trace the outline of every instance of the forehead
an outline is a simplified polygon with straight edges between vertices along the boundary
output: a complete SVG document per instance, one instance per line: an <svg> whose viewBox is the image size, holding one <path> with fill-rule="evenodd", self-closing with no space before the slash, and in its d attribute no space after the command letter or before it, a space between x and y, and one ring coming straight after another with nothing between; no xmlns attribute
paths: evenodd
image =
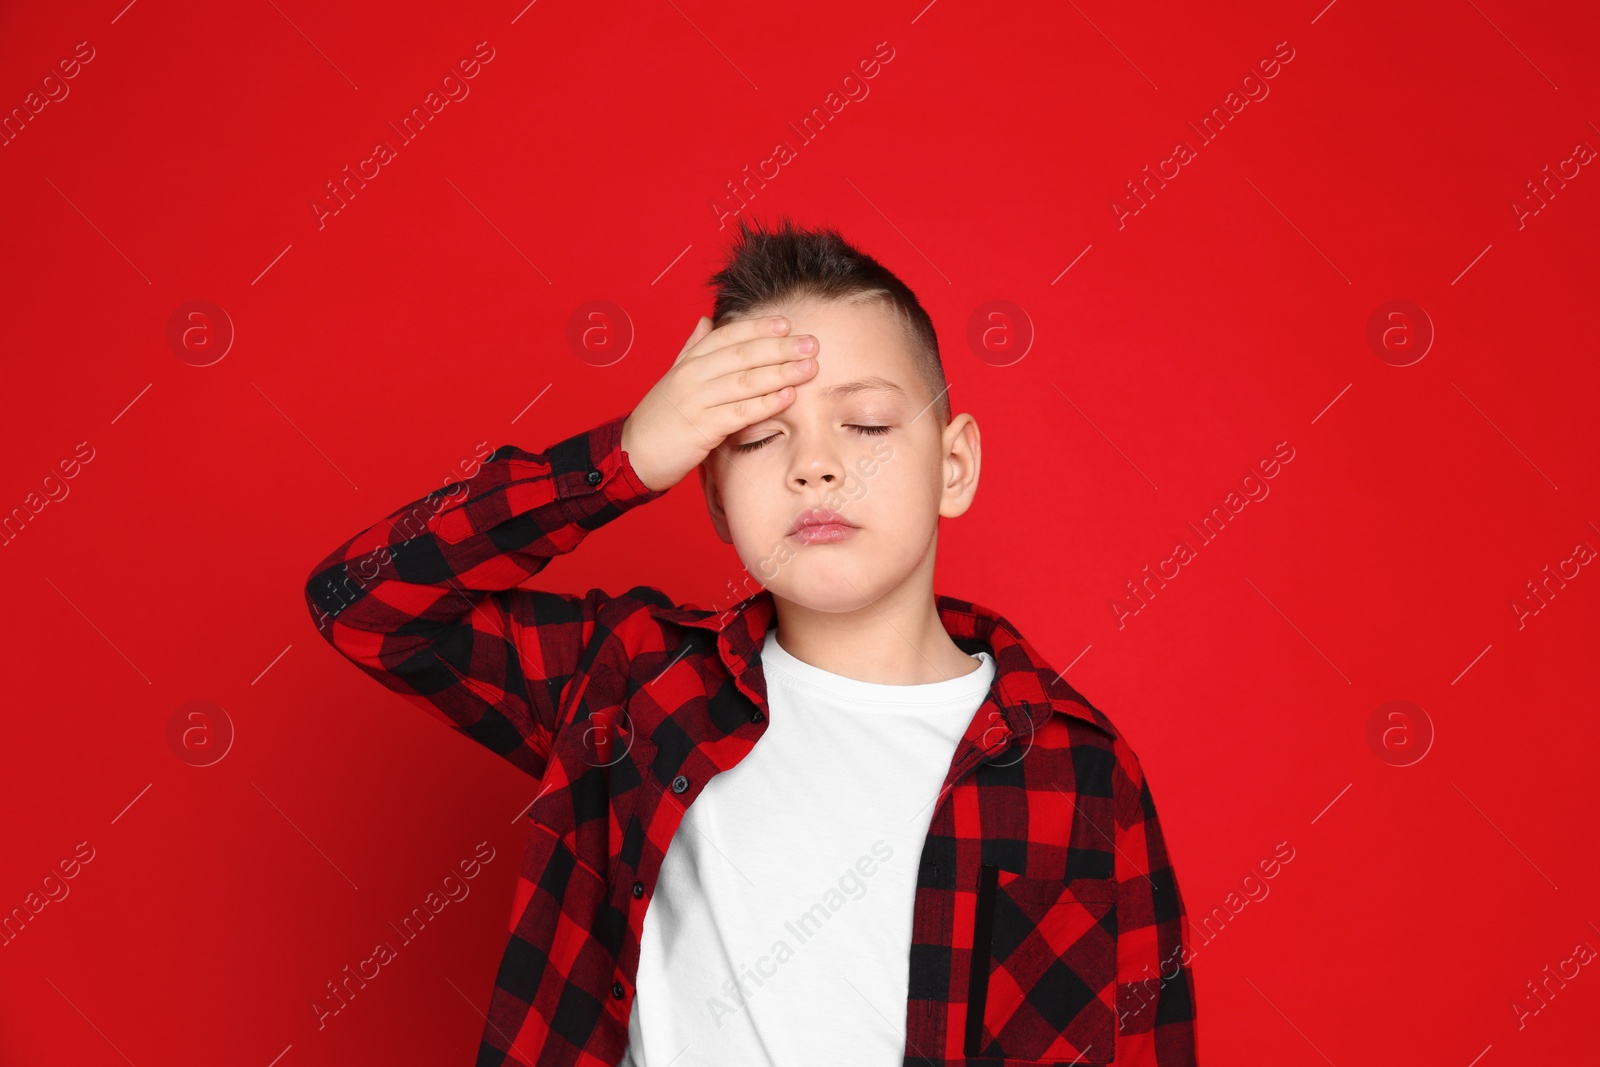
<svg viewBox="0 0 1600 1067"><path fill-rule="evenodd" d="M788 317L791 323L789 335L814 334L819 342L817 375L799 387L796 404L805 400L842 399L852 396L896 396L889 387L897 385L907 399L927 399L915 369L906 334L892 309L880 301L820 301L812 299L779 306L770 311Z"/></svg>

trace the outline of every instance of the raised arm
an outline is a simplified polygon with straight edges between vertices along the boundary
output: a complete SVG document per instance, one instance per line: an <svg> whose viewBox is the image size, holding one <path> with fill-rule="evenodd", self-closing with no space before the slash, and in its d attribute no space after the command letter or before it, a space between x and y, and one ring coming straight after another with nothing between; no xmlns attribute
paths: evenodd
<svg viewBox="0 0 1600 1067"><path fill-rule="evenodd" d="M456 728L536 777L542 777L558 730L562 692L574 676L586 670L608 635L604 610L618 600L595 588L580 598L516 587L601 525L665 493L732 434L789 406L797 385L814 375L815 338L789 337L787 320L764 317L731 320L718 328L702 316L674 363L628 416L618 416L534 454L506 444L493 452L474 475L407 505L339 546L315 567L306 585L306 601L318 630L332 646L388 688L441 711ZM641 585L632 599L671 603L660 590Z"/></svg>
<svg viewBox="0 0 1600 1067"><path fill-rule="evenodd" d="M457 729L537 778L542 776L555 734L561 693L596 640L597 616L612 598L597 588L580 597L514 587L544 568L553 557L575 549L588 533L631 509L664 494L642 483L620 444L625 416L618 416L534 454L506 444L492 452L472 478L451 484L404 507L341 544L314 568L306 585L307 605L320 634L338 651L390 689L441 711Z"/></svg>

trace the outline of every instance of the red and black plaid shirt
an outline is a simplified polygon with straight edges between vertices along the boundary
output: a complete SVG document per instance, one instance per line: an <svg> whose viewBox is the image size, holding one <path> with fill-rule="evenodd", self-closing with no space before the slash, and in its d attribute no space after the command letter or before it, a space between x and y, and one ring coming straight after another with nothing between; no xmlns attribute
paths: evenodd
<svg viewBox="0 0 1600 1067"><path fill-rule="evenodd" d="M445 715L455 728L538 779L509 930L476 1065L615 1067L626 1046L642 928L667 848L686 810L713 776L736 765L764 734L768 707L759 651L775 611L767 589L720 613L678 604L653 586L573 596L517 587L601 525L663 494L640 483L620 446L622 415L535 454L503 445L472 476L410 504L339 546L312 571L305 594L319 631L338 651L389 688ZM1047 1062L1185 1067L1197 1061L1189 924L1145 776L1135 753L1104 714L1062 681L1007 620L975 604L939 594L935 604L945 628L962 651L988 650L998 666L994 684L954 752L919 861L904 1021L906 1067Z"/></svg>

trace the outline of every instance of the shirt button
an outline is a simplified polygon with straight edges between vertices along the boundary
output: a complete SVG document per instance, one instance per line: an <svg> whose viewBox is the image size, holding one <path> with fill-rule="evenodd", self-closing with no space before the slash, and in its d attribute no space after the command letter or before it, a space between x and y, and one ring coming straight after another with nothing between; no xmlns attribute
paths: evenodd
<svg viewBox="0 0 1600 1067"><path fill-rule="evenodd" d="M586 483L591 486L597 485L602 481L603 477L602 473L598 470L591 470L586 473L585 478Z"/></svg>
<svg viewBox="0 0 1600 1067"><path fill-rule="evenodd" d="M624 994L624 987L620 981L614 981L611 987L611 993L614 999L621 999Z"/></svg>
<svg viewBox="0 0 1600 1067"><path fill-rule="evenodd" d="M758 709L751 714L750 719L751 723L759 723L763 721L764 717L763 713Z"/></svg>
<svg viewBox="0 0 1600 1067"><path fill-rule="evenodd" d="M644 894L644 884L640 881L635 881L632 886L632 894L634 898L641 898Z"/></svg>
<svg viewBox="0 0 1600 1067"><path fill-rule="evenodd" d="M689 781L687 777L680 774L674 778L671 784L672 790L676 793L683 793L689 788Z"/></svg>

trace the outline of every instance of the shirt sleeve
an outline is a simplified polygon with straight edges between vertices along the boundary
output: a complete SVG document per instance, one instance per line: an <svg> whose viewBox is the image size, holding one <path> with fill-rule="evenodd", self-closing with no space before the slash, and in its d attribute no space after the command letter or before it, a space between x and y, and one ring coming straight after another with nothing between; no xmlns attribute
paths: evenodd
<svg viewBox="0 0 1600 1067"><path fill-rule="evenodd" d="M1197 1059L1195 995L1191 963L1194 952L1191 928L1157 815L1149 783L1137 758L1119 738L1119 770L1115 786L1118 949L1117 1009L1118 1023L1114 1061L1121 1067L1193 1067Z"/></svg>
<svg viewBox="0 0 1600 1067"><path fill-rule="evenodd" d="M458 730L537 778L542 777L557 730L562 692L605 635L601 611L615 599L597 588L579 597L516 587L561 554L574 550L591 531L667 491L649 489L638 478L620 445L623 414L537 453L506 444L491 453L474 473L402 508L338 546L313 569L306 586L306 602L319 632L336 650L390 689L439 712Z"/></svg>

